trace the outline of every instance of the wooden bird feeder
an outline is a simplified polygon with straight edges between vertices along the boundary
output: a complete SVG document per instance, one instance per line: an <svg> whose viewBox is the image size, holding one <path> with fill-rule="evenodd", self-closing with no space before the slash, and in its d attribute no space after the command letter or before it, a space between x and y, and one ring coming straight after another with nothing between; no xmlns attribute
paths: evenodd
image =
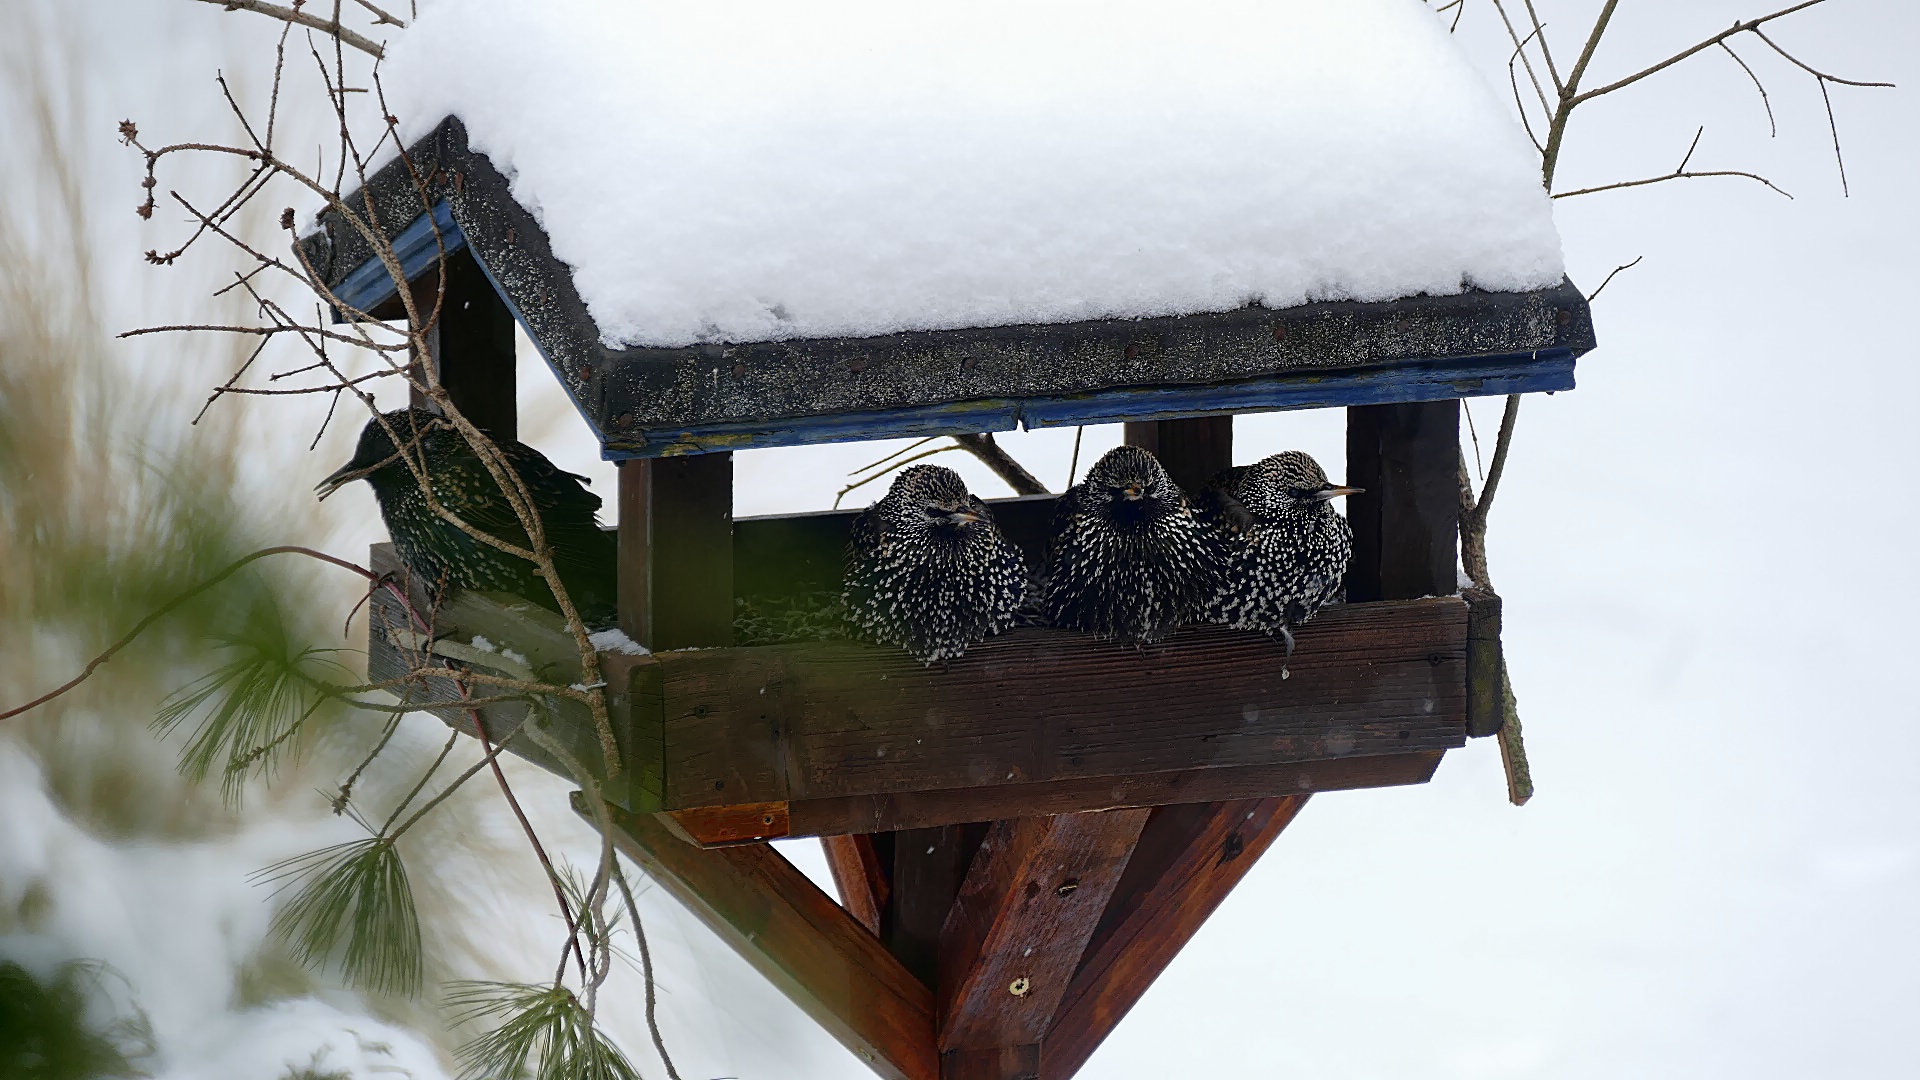
<svg viewBox="0 0 1920 1080"><path fill-rule="evenodd" d="M616 843L877 1073L898 1080L1067 1080L1316 791L1423 783L1467 736L1494 734L1497 612L1460 597L1456 572L1458 398L1571 389L1575 358L1595 345L1586 301L1570 283L1526 293L1482 292L1165 317L677 348L608 348L543 228L452 118L410 149L430 207L397 162L345 201L371 199L423 301L445 280L433 362L465 415L501 437L515 434L514 323L525 329L619 468L620 625L650 655L604 654L623 770L606 788L620 831ZM1143 650L1054 629L1017 629L932 668L893 650L843 642L733 648L735 599L836 588L851 511L734 519L732 449L1124 421L1127 440L1153 450L1188 490L1231 462L1232 413L1344 406L1355 547L1346 603L1302 628L1287 680L1279 647L1262 635L1198 626ZM462 594L440 611L440 653L458 656L476 634L515 650L541 678L577 682L578 659L556 616L512 597ZM349 305L393 317L398 308L388 272L361 237L329 215L301 251ZM1002 528L1038 562L1054 499L1034 496L994 504ZM763 841L821 836L843 900L836 904ZM404 620L384 608L374 618L369 662L376 679L406 671ZM489 732L531 760L566 774L524 731L528 707L488 708ZM601 760L585 716L561 712L532 720L583 762ZM471 729L467 711L445 708L448 722Z"/></svg>

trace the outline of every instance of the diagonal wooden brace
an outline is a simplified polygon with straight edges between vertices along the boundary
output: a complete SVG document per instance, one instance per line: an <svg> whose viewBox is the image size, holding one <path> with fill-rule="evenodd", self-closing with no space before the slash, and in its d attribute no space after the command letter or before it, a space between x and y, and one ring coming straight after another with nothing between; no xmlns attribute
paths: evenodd
<svg viewBox="0 0 1920 1080"><path fill-rule="evenodd" d="M997 821L976 855L944 928L941 940L938 1044L943 1053L1039 1045L1151 811L1126 809L1105 812Z"/></svg>

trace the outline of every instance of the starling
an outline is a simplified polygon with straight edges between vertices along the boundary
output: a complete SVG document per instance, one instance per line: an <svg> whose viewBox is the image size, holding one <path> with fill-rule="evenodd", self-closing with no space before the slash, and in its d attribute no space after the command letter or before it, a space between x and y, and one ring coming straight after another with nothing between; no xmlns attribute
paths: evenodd
<svg viewBox="0 0 1920 1080"><path fill-rule="evenodd" d="M959 475L944 466L916 465L897 475L888 494L855 518L846 551L845 600L849 620L869 639L901 647L926 663L960 657L969 645L1011 627L1027 590L1028 576L1019 551L1001 533L984 502L969 493Z"/></svg>
<svg viewBox="0 0 1920 1080"><path fill-rule="evenodd" d="M461 434L445 418L418 408L392 411L367 422L352 460L317 485L322 497L356 479L366 479L373 487L383 518L403 563L437 598L444 587L508 592L558 612L559 603L532 563L487 545L435 512L386 429L388 424L408 448L417 442L416 458L441 506L470 525L506 543L523 548L531 547L527 534L499 486ZM538 451L517 441L503 438L498 446L531 495L558 571L572 601L589 628L612 623L616 613L616 539L595 520L601 499L584 488L585 477L562 471Z"/></svg>
<svg viewBox="0 0 1920 1080"><path fill-rule="evenodd" d="M1151 452L1125 444L1108 453L1060 501L1052 526L1051 563L1043 603L1053 624L1130 642L1150 642L1160 639L1185 622L1201 617L1217 586L1222 545L1193 514L1183 494Z"/></svg>
<svg viewBox="0 0 1920 1080"><path fill-rule="evenodd" d="M1344 577L1353 546L1352 528L1330 503L1333 498L1357 493L1363 489L1333 486L1318 463L1305 452L1289 451L1216 474L1202 500L1202 513L1227 551L1220 587L1208 612L1209 620L1284 638L1290 656L1294 645L1292 630L1342 594Z"/></svg>

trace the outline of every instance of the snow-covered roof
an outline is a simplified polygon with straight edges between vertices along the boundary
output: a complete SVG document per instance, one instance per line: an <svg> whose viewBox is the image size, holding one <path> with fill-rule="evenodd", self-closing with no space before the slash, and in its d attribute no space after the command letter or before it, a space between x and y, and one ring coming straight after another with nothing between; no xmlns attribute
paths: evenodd
<svg viewBox="0 0 1920 1080"><path fill-rule="evenodd" d="M537 218L608 348L841 336L1294 306L1309 301L1544 289L1563 280L1562 257L1533 151L1503 105L1419 0L771 0L434 0L392 47L384 74L389 103L411 140L458 115L471 145L509 177L513 198Z"/></svg>

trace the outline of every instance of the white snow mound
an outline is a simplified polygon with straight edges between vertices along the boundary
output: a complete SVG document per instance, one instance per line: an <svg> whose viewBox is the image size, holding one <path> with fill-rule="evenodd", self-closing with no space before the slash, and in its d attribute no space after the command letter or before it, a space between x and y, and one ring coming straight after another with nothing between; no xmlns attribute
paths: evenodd
<svg viewBox="0 0 1920 1080"><path fill-rule="evenodd" d="M472 144L512 177L516 197L540 218L610 347L764 340L1227 310L1245 305L1547 287L1562 278L1562 258L1534 152L1504 106L1419 0L948 0L699 0L437 0L393 46L385 75L390 103L412 139L453 113L466 123Z"/></svg>

